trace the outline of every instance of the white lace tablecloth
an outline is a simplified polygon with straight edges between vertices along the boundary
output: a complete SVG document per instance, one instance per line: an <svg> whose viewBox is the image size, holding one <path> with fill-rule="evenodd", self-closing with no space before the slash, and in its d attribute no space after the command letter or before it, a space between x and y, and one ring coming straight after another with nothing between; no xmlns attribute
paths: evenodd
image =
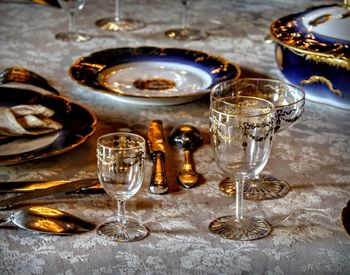
<svg viewBox="0 0 350 275"><path fill-rule="evenodd" d="M174 182L182 160L182 154L168 145L167 166L171 193L164 195L148 194L149 164L146 179L140 192L128 202L127 208L150 229L150 235L142 241L131 243L114 243L101 238L94 232L66 237L38 234L12 227L0 228L0 274L237 274L350 274L350 240L340 224L340 214L350 197L350 112L307 101L304 115L294 127L277 134L270 159L264 172L287 181L292 187L291 192L281 199L257 202L245 201L245 214L263 216L275 226L271 234L262 240L243 242L226 240L210 235L207 226L214 217L234 213L234 199L221 193L217 185L223 175L215 163L208 136L208 97L183 105L167 107L141 107L118 102L114 97L81 88L68 77L67 71L72 62L81 56L103 49L127 46L153 46L190 48L221 56L239 65L243 76L259 76L282 79L274 61L274 46L263 43L272 21L291 12L302 11L309 6L333 2L308 0L272 1L247 0L243 1L207 0L194 1L190 17L191 23L208 31L210 35L205 41L181 42L169 40L163 37L164 30L180 25L181 1L141 0L122 1L123 15L144 20L148 24L145 29L133 32L112 34L115 38L97 38L85 43L65 43L54 40L54 34L67 28L67 16L62 9L0 0L0 70L14 66L25 67L42 75L65 96L85 106L95 113L99 121L96 132L85 144L74 150L55 157L0 168L0 181L60 179L74 179L96 177L96 163L95 152L97 136L127 126L145 134L148 123L154 119L162 119L166 135L174 126L187 122L198 127L205 137L205 144L194 153L196 168L202 175L202 181L197 187L185 191ZM106 194L86 194L39 200L42 204L58 208L97 224L114 218L116 205ZM113 12L112 0L89 1L77 17L78 29L97 35L111 34L98 30L94 24L96 20ZM279 224L279 218L289 214L290 218Z"/></svg>

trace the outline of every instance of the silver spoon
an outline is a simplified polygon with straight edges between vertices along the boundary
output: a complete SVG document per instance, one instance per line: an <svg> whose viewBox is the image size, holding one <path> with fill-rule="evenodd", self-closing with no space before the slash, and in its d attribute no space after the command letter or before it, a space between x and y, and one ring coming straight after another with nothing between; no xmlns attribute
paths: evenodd
<svg viewBox="0 0 350 275"><path fill-rule="evenodd" d="M33 206L33 207L22 209L13 213L5 219L0 219L0 226L11 222L21 228L29 230L38 232L55 234L62 235L68 235L87 232L92 230L96 227L94 224L84 221L68 213L52 208L45 207L39 206Z"/></svg>
<svg viewBox="0 0 350 275"><path fill-rule="evenodd" d="M186 125L181 125L174 129L169 138L169 143L176 145L184 149L184 163L182 168L178 176L178 180L181 185L186 188L191 188L197 183L199 176L194 170L190 153L193 150L203 143L203 139L198 129L193 126L185 124Z"/></svg>

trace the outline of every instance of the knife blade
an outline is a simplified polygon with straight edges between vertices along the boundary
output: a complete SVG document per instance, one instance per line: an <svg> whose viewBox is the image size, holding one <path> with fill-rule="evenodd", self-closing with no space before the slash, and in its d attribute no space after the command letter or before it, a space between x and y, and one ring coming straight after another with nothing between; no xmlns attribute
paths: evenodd
<svg viewBox="0 0 350 275"><path fill-rule="evenodd" d="M51 180L49 181L24 181L4 182L0 182L0 193L16 193L21 192L21 193L34 191L60 185L71 182L72 181L64 180ZM79 190L76 192L81 192L94 193L92 192L100 193L103 191L102 187L99 183L90 187Z"/></svg>
<svg viewBox="0 0 350 275"><path fill-rule="evenodd" d="M82 189L87 188L98 183L99 183L98 179L82 179L84 180L79 180L66 183L48 188L25 193L21 195L13 197L0 201L0 210L4 210L26 201L34 199L48 196L52 195L56 195L74 192Z"/></svg>
<svg viewBox="0 0 350 275"><path fill-rule="evenodd" d="M168 190L168 185L166 176L165 165L165 145L163 133L163 126L161 120L154 120L149 124L147 136L148 140L148 145L151 157L153 161L153 167L151 179L150 183L149 188L150 193L157 194L165 194Z"/></svg>

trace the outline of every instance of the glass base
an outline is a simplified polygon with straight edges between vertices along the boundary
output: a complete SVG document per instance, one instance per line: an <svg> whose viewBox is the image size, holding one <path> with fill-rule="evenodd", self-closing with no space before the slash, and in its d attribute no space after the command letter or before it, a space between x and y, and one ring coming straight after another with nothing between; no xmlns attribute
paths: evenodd
<svg viewBox="0 0 350 275"><path fill-rule="evenodd" d="M148 230L141 224L136 221L129 220L124 224L120 223L116 221L110 222L100 225L97 229L97 234L102 237L108 240L119 242L129 242L136 241L140 240L144 238L148 235Z"/></svg>
<svg viewBox="0 0 350 275"><path fill-rule="evenodd" d="M91 39L91 36L87 34L82 33L70 32L63 32L55 35L55 37L58 41L59 40L67 42L83 42L87 41Z"/></svg>
<svg viewBox="0 0 350 275"><path fill-rule="evenodd" d="M225 216L216 219L209 224L209 229L211 233L217 236L232 240L240 240L242 241L253 240L265 237L271 232L272 228L267 222L262 219L256 218L246 218L238 219L234 216Z"/></svg>
<svg viewBox="0 0 350 275"><path fill-rule="evenodd" d="M286 195L291 189L287 182L274 178L270 176L264 176L262 175L258 177L259 178L246 180L244 184L244 191L243 195L244 199L258 201L263 200L267 200L280 198ZM235 196L236 190L235 182L229 178L225 178L219 183L219 187L221 191L231 196Z"/></svg>
<svg viewBox="0 0 350 275"><path fill-rule="evenodd" d="M209 34L201 30L195 29L185 28L181 28L179 29L172 29L165 32L165 36L177 40L200 40L206 38L208 35Z"/></svg>
<svg viewBox="0 0 350 275"><path fill-rule="evenodd" d="M121 32L126 31L130 31L140 29L144 27L145 25L146 24L140 21L129 19L121 19L119 20L113 17L109 17L111 18L104 18L97 21L96 21L95 25L100 28L104 30L113 31L119 31Z"/></svg>

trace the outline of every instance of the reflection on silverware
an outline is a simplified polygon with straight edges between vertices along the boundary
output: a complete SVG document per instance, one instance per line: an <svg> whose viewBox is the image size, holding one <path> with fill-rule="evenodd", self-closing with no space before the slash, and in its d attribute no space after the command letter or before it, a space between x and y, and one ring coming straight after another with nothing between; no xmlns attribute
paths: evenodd
<svg viewBox="0 0 350 275"><path fill-rule="evenodd" d="M72 181L64 180L51 180L49 181L26 181L4 182L0 182L0 193L21 193L44 189L64 184L71 182ZM97 184L86 188L82 188L77 191L73 191L76 193L84 192L91 193L99 193L104 191L99 183ZM98 183L98 179L92 179L97 181Z"/></svg>
<svg viewBox="0 0 350 275"><path fill-rule="evenodd" d="M70 182L40 190L36 190L32 192L25 193L21 195L13 197L0 201L0 210L4 210L12 207L21 203L38 198L46 197L52 195L58 195L62 194L71 193L94 185L99 183L98 179L84 179Z"/></svg>
<svg viewBox="0 0 350 275"><path fill-rule="evenodd" d="M95 228L95 224L90 223L68 213L52 208L38 206L34 206L29 208L19 210L2 220L0 218L0 225L4 225L11 222L21 228L29 230L38 232L55 234L64 235L68 235L87 232L92 230Z"/></svg>
<svg viewBox="0 0 350 275"><path fill-rule="evenodd" d="M39 75L34 72L31 71L24 68L16 67L12 67L4 70L0 73L0 84L13 83L11 82L26 84L34 86L36 86L54 94L59 95L59 93L56 89L49 85L49 84L46 79Z"/></svg>
<svg viewBox="0 0 350 275"><path fill-rule="evenodd" d="M193 126L189 125L180 125L173 131L169 138L169 143L182 147L184 150L184 164L178 176L178 180L180 184L186 188L191 188L197 183L199 176L195 171L193 167L192 160L190 153L191 151L196 149L204 141L198 129Z"/></svg>
<svg viewBox="0 0 350 275"><path fill-rule="evenodd" d="M150 193L157 194L163 194L168 192L168 185L166 176L165 165L165 144L163 134L163 127L162 122L158 120L154 120L149 124L148 131L148 146L151 156L153 160L153 170L150 183L149 188Z"/></svg>

